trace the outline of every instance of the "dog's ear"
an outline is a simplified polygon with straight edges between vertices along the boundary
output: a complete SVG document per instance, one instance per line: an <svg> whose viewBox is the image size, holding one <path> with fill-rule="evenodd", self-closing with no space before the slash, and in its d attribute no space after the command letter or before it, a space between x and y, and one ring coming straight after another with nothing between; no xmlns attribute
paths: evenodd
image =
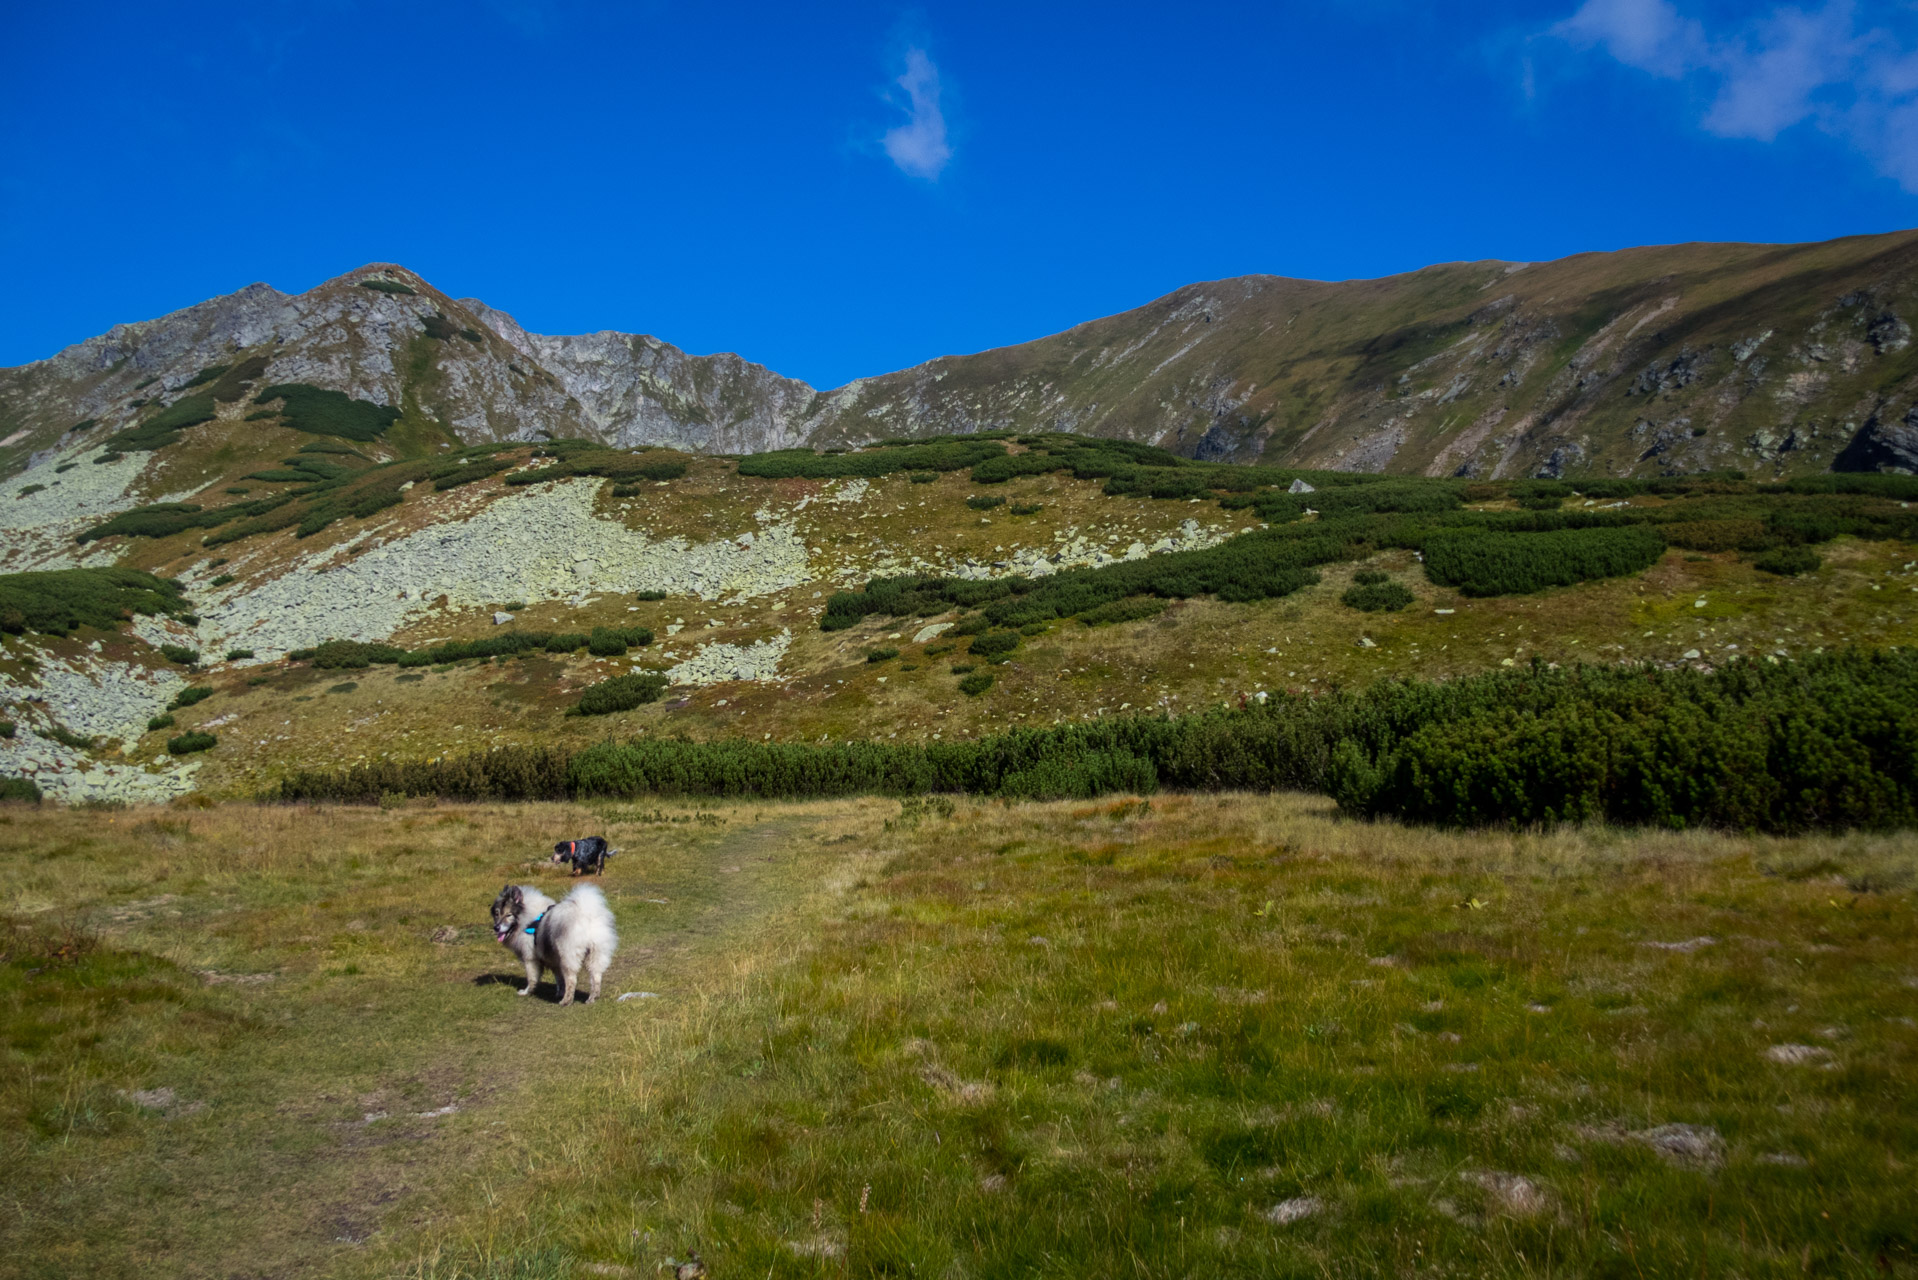
<svg viewBox="0 0 1918 1280"><path fill-rule="evenodd" d="M513 906L517 909L524 905L524 899L523 890L518 886L512 886L510 893L510 899Z"/></svg>

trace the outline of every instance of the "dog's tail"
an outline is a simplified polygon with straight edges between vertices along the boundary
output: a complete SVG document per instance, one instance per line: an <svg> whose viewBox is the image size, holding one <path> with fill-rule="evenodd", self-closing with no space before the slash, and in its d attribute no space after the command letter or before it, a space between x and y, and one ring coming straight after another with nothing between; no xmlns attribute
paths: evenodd
<svg viewBox="0 0 1918 1280"><path fill-rule="evenodd" d="M565 901L578 903L582 913L610 920L613 916L601 890L595 885L588 883L581 883L571 890Z"/></svg>

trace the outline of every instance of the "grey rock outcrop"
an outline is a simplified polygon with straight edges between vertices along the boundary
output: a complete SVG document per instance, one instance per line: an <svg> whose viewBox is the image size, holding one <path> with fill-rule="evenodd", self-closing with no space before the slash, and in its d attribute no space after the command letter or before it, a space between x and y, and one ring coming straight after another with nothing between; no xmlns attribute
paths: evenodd
<svg viewBox="0 0 1918 1280"><path fill-rule="evenodd" d="M1918 473L1918 406L1914 406L1900 420L1886 421L1877 415L1870 417L1858 430L1833 462L1832 470L1843 472L1890 472L1907 474Z"/></svg>

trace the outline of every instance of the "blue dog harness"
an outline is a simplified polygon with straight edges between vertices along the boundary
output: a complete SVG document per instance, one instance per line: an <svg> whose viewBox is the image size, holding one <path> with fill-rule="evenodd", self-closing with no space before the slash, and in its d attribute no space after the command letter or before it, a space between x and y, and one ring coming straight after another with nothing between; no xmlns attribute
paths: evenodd
<svg viewBox="0 0 1918 1280"><path fill-rule="evenodd" d="M526 926L524 932L528 935L534 935L537 927L544 917L544 911L537 917L530 924Z"/></svg>

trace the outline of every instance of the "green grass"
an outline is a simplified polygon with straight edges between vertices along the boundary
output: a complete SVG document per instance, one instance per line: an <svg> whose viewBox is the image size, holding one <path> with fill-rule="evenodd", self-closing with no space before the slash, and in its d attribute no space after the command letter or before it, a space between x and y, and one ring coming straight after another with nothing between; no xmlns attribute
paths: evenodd
<svg viewBox="0 0 1918 1280"><path fill-rule="evenodd" d="M8 1073L0 1076L0 1143L16 1188L0 1237L21 1274L649 1275L696 1247L714 1275L1866 1276L1912 1272L1918 1196L1907 1170L1918 1149L1913 837L1777 839L1588 828L1554 834L1433 834L1338 820L1324 802L1290 797L1162 797L1043 805L864 802L670 811L567 807L125 811L76 830L63 813L0 811L0 867L24 903L0 961ZM659 996L561 1011L492 981L512 969L483 927L483 907L505 878L565 885L540 859L554 832L600 831L629 850L604 879L625 940L608 988ZM532 1042L566 1044L565 1071L523 1051ZM1319 1210L1281 1223L1273 1210L1304 1200Z"/></svg>

